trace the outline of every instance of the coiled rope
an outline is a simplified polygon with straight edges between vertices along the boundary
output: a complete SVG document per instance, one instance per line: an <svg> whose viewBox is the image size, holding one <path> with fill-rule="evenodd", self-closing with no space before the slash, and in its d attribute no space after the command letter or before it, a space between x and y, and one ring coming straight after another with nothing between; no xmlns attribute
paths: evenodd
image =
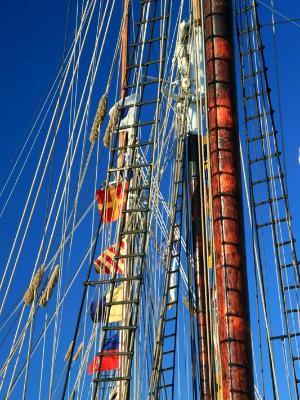
<svg viewBox="0 0 300 400"><path fill-rule="evenodd" d="M39 287L43 277L45 268L45 267L44 263L38 270L34 276L29 286L24 295L23 300L26 305L29 305L33 302L35 294Z"/></svg>
<svg viewBox="0 0 300 400"><path fill-rule="evenodd" d="M94 143L98 140L100 131L100 127L103 122L104 119L107 112L107 108L108 102L107 94L105 93L101 98L99 102L98 106L94 120L91 131L90 138L90 143Z"/></svg>
<svg viewBox="0 0 300 400"><path fill-rule="evenodd" d="M43 293L40 300L40 304L43 308L44 307L46 306L49 299L50 298L57 281L59 276L59 265L57 265L54 270Z"/></svg>

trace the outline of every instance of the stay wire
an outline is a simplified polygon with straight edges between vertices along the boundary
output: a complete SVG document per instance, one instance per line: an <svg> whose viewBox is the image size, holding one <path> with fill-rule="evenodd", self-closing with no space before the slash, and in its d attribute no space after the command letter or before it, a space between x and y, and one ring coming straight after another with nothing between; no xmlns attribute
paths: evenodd
<svg viewBox="0 0 300 400"><path fill-rule="evenodd" d="M33 356L39 345L43 337L46 333L56 314L55 310L51 315L45 327L41 332L34 344L30 355L30 359ZM78 274L80 271L87 257L90 253L90 251L88 251L86 255L83 258L77 270L73 276L64 292L64 294L61 300L60 305L62 305L64 300L76 279ZM12 386L10 392L11 393L14 389L24 370L26 365L25 361L18 373L12 384ZM19 342L20 342L24 334L24 329L18 341ZM5 368L4 366L0 372L1 375L2 373ZM23 309L25 309L25 305L24 304ZM16 341L16 337L14 341L15 343ZM93 240L96 240L96 236L95 239Z"/></svg>
<svg viewBox="0 0 300 400"><path fill-rule="evenodd" d="M59 90L58 105L55 124L55 132L58 128L59 120L60 106L63 92L62 88L64 77L64 68L66 63L67 51L67 40L69 27L70 5L70 0L68 0L67 9L67 14L65 27L64 40L62 56L61 67L61 73L59 85ZM41 254L43 259L45 247L46 228L49 211L50 204L50 200L52 189L53 168L54 164L56 145L56 136L55 138L55 142L51 158L50 174L48 190L47 201L46 211L44 221L44 232L42 242L43 240L43 245Z"/></svg>
<svg viewBox="0 0 300 400"><path fill-rule="evenodd" d="M66 21L65 28L64 40L61 65L61 75L59 85L59 94L57 106L57 111L55 124L55 132L58 128L59 124L59 120L60 106L63 92L64 68L66 63L67 55L67 40L69 28L70 4L70 0L68 0ZM44 225L42 243L42 248L41 255L43 259L45 252L45 247L46 243L45 239L47 234L46 227L49 214L51 199L52 186L53 170L55 158L56 146L57 141L57 137L55 135L55 139L53 151L51 155L50 177L49 179L47 199L46 211L44 219ZM28 376L30 359L29 356L31 352L33 335L35 317L34 313L31 323L30 338L29 343L28 354L26 362L25 376L24 381L24 387L23 392L22 399L25 400L26 394ZM51 392L51 386L50 388L50 394Z"/></svg>
<svg viewBox="0 0 300 400"><path fill-rule="evenodd" d="M284 138L283 115L282 110L281 93L279 73L279 64L278 49L276 33L275 22L275 17L274 0L270 0L272 17L272 32L274 52L275 71L276 81L276 87L278 103L279 120L279 124L281 133L280 138L281 136L282 160L283 158L283 170L287 172L286 163L286 155L284 142ZM288 187L287 176L286 172L284 175L285 185L287 193L289 193Z"/></svg>
<svg viewBox="0 0 300 400"><path fill-rule="evenodd" d="M64 400L68 383L69 379L70 371L75 347L78 334L79 330L80 322L84 306L88 285L85 285L84 288L82 296L76 324L75 330L73 338L73 344L68 363L67 371L65 379L64 384L61 400ZM97 245L99 237L100 230L102 225L102 215L101 215L96 234L96 238L93 246L92 257L91 255L87 276L85 281L89 281L91 273Z"/></svg>
<svg viewBox="0 0 300 400"><path fill-rule="evenodd" d="M294 21L299 19L298 18L294 20L291 18L290 18L284 14L274 9L273 8L274 13L282 17L286 22L290 22L297 27L300 28L300 24L298 24L298 23ZM268 4L261 0L257 0L258 3L261 4L267 8L272 11L272 6L271 8Z"/></svg>
<svg viewBox="0 0 300 400"><path fill-rule="evenodd" d="M289 238L291 245L291 253L293 264L297 262L297 259L294 244L291 226L291 218L288 203L287 192L285 186L285 180L281 179L279 180L281 193L286 196L285 201L284 208ZM279 268L280 276L280 288L282 296L282 300L284 311L285 322L288 338L288 344L291 355L293 351L293 349L290 336L289 319L287 315L287 301L283 287L284 287L283 279L281 270ZM262 49L261 54L261 60L263 68L266 88L269 89L269 80L266 71L266 66L264 53ZM278 240L278 234L281 238L281 224L276 230L274 225L272 228L272 237L274 244L280 242L282 238ZM276 262L277 266L282 265L282 262L280 253L276 247L274 247L274 257L276 257ZM297 396L298 399L298 390L295 366L293 362L292 369L294 384ZM279 215L279 210L278 201L274 201L274 212L272 207L270 210L272 216L273 211L276 215ZM286 172L281 165L280 158L278 158L277 165L279 176ZM275 132L275 127L274 116L272 112L270 115L270 124ZM267 90L267 106L272 107L271 99L269 90ZM276 198L276 188L274 182L271 185L273 199ZM273 135L274 149L277 153L278 149L277 139L275 135ZM274 176L272 159L269 156L269 167L272 173L271 177ZM255 7L253 12L256 24L258 26L258 19L257 12ZM270 140L267 134L268 155L270 153ZM262 43L260 30L258 29L257 33L259 42ZM295 267L295 278L299 280L299 272ZM264 110L264 118L266 124L268 121ZM296 291L297 309L298 307L298 295ZM287 285L289 285L287 272L286 271ZM296 340L297 353L299 357L297 340ZM283 249L283 256L285 260L285 254ZM294 324L294 317L291 322ZM265 130L268 130L268 126L266 126ZM290 297L290 292L288 289L288 294Z"/></svg>
<svg viewBox="0 0 300 400"><path fill-rule="evenodd" d="M255 229L256 221L256 215L253 208L251 208L251 204L253 201L253 193L251 189L251 176L249 176L247 184L244 162L241 149L241 145L240 143L241 161L243 174L245 182L246 194L248 206L251 229L252 238L254 245L255 266L258 274L262 305L265 324L267 344L268 346L268 355L271 378L272 390L274 398L278 398L278 390L275 370L273 349L270 337L270 331L268 311L266 305L266 297L264 279L260 249L260 243L257 230ZM235 13L237 17L239 14L239 20L236 16L236 28L238 45L241 52L244 45L245 46L250 46L249 41L249 35L246 36L247 41L246 45L243 41L243 39L239 34L239 32L243 23L242 17L239 11L243 6L239 0L239 6L235 0ZM240 67L243 90L243 94L245 97L245 65L242 58L240 56ZM254 67L251 62L253 60L249 60L251 71L253 71ZM244 119L244 126L247 133L247 125ZM247 115L245 105L244 103L244 114ZM247 30L250 26L247 18ZM251 175L251 169L247 172Z"/></svg>

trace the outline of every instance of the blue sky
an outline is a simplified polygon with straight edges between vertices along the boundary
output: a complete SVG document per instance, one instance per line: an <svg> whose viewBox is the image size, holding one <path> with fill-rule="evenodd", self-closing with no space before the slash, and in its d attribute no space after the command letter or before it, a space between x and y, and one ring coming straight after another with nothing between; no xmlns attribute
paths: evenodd
<svg viewBox="0 0 300 400"><path fill-rule="evenodd" d="M0 73L0 79L1 95L0 100L1 136L3 141L1 148L1 171L5 170L17 144L26 133L32 122L34 114L47 90L48 85L54 77L60 62L63 50L63 44L67 5L67 1L51 1L41 2L33 0L23 2L1 2L0 9L0 46L1 50Z"/></svg>
<svg viewBox="0 0 300 400"><path fill-rule="evenodd" d="M62 57L65 26L67 10L67 0L39 1L35 0L19 1L12 2L0 2L0 122L1 135L0 158L0 178L7 171L18 144L27 134L39 105L56 73ZM300 240L300 167L298 163L298 149L300 145L299 124L299 104L300 82L299 72L300 54L300 20L297 25L287 24L276 25L277 32L280 80L280 89L282 96L282 106L286 156L290 201L293 218L293 226L296 232L296 239ZM292 18L300 18L300 3L296 1L274 0L275 8L280 12ZM267 63L271 71L270 75L273 98L276 92L275 83L275 76L272 72L275 62L272 47L271 26L262 28L267 40ZM7 227L13 225L17 219L11 214L5 218L5 225L1 224L0 229L0 237L5 237ZM259 8L261 12L263 23L270 23L270 12L261 4ZM276 16L275 20L283 20L281 16ZM275 99L275 109L278 116L277 103ZM6 245L2 242L0 249ZM269 0L264 1L269 4ZM298 254L300 249L298 245Z"/></svg>

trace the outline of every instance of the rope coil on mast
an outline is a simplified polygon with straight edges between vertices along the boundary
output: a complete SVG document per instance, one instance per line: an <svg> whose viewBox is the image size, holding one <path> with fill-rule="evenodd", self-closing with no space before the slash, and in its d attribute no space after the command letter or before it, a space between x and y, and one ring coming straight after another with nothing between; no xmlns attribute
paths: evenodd
<svg viewBox="0 0 300 400"><path fill-rule="evenodd" d="M44 263L38 270L32 280L29 286L24 295L23 300L26 305L29 305L33 302L35 294L39 287L43 277L45 268L45 267Z"/></svg>
<svg viewBox="0 0 300 400"><path fill-rule="evenodd" d="M71 353L74 343L74 341L72 340L65 355L64 360L65 362L69 360Z"/></svg>
<svg viewBox="0 0 300 400"><path fill-rule="evenodd" d="M94 143L98 140L100 131L100 127L103 122L104 119L107 112L108 100L107 93L105 93L101 98L99 102L98 106L94 120L91 131L90 138L90 143Z"/></svg>
<svg viewBox="0 0 300 400"><path fill-rule="evenodd" d="M41 297L40 302L40 306L44 307L46 306L49 299L50 298L57 281L59 276L59 265L57 265L52 274L44 291Z"/></svg>
<svg viewBox="0 0 300 400"><path fill-rule="evenodd" d="M73 362L77 361L77 360L79 357L83 349L84 344L83 340L78 347L76 352L73 358ZM73 345L73 340L72 342L72 347Z"/></svg>

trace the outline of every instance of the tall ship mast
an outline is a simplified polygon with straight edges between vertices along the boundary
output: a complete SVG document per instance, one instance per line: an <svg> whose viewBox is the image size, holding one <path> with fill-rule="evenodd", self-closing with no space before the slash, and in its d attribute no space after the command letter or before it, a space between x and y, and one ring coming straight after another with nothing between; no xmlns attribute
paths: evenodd
<svg viewBox="0 0 300 400"><path fill-rule="evenodd" d="M251 0L69 0L62 62L30 130L22 142L2 182L0 197L0 222L4 233L0 289L0 399L72 400L187 399L219 400L258 399L300 399L300 351L299 264L288 194L286 165L280 93L276 28L278 24L289 23L299 27L297 20L277 11L274 4ZM272 31L272 42L263 29L268 26ZM275 51L275 66L270 55L270 47Z"/></svg>

